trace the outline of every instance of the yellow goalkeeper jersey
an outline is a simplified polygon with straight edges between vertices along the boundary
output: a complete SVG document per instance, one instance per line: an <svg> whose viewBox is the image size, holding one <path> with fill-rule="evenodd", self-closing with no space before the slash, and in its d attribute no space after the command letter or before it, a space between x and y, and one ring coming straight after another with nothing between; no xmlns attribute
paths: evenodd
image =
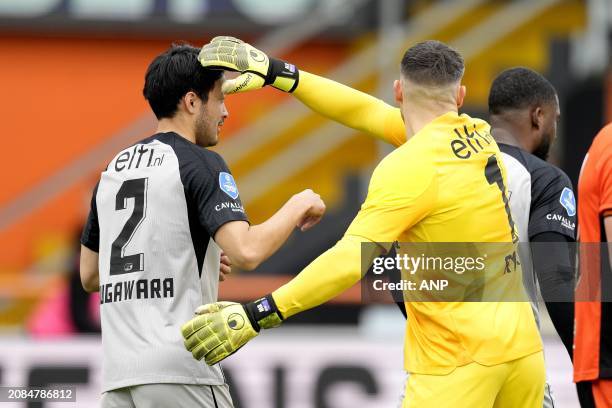
<svg viewBox="0 0 612 408"><path fill-rule="evenodd" d="M516 242L516 234L506 196L505 170L501 161L499 148L489 133L489 125L484 121L450 112L432 121L407 142L388 155L374 171L366 200L357 216L347 231L346 236L357 236L373 242L481 242ZM408 314L405 344L405 369L410 372L428 374L447 374L457 367L474 361L484 365L493 365L513 360L541 350L542 345L529 302L406 302L406 309ZM501 283L522 292L521 267L510 273L504 273Z"/></svg>
<svg viewBox="0 0 612 408"><path fill-rule="evenodd" d="M490 135L490 127L485 121L450 112L435 119L406 142L405 127L399 110L375 98L337 83L306 72L301 72L300 84L293 94L313 110L348 126L368 133L399 147L382 161L374 171L365 203L342 239L333 247L321 255L290 282L273 292L277 306L285 318L323 303L349 288L362 278L362 242L398 242L421 243L444 242L511 242L517 239L507 201L505 170L498 147ZM508 288L512 299L523 298L525 302L412 302L405 304L408 314L405 344L405 369L410 372L428 374L447 374L457 367L474 361L484 365L494 365L513 360L540 351L542 346L531 308L523 289L521 272L519 267L514 272L497 276L486 275L499 287Z"/></svg>

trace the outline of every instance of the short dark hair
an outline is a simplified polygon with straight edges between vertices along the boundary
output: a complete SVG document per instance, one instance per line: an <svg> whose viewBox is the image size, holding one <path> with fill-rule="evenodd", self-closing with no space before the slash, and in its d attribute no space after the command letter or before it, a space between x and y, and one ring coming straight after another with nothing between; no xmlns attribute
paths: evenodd
<svg viewBox="0 0 612 408"><path fill-rule="evenodd" d="M204 69L198 60L199 49L187 44L173 44L169 49L155 58L149 66L146 73L143 94L158 119L174 117L180 100L187 92L194 91L203 101L207 101L209 92L213 89L215 82L223 75L221 70Z"/></svg>
<svg viewBox="0 0 612 408"><path fill-rule="evenodd" d="M488 101L489 113L493 115L502 113L507 110L522 109L533 106L551 103L555 101L556 91L552 84L542 75L528 68L522 67L515 67L503 71L495 78L491 86Z"/></svg>
<svg viewBox="0 0 612 408"><path fill-rule="evenodd" d="M407 50L404 55L401 62L401 72L404 77L418 84L433 86L449 85L460 80L464 72L464 59L458 52L449 46L439 41L429 40L417 44Z"/></svg>

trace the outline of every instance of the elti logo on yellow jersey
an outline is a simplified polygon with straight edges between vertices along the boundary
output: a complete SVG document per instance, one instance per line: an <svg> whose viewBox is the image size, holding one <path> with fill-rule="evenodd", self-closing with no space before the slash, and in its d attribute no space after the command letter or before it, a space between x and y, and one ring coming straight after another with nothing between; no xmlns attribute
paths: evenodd
<svg viewBox="0 0 612 408"><path fill-rule="evenodd" d="M450 145L455 156L461 159L469 159L472 155L472 153L476 154L484 149L483 143L486 143L486 146L490 145L492 141L492 137L488 131L482 132L478 132L476 129L476 123L473 126L473 131L469 131L467 126L465 124L462 129L455 128L454 131L458 138L452 140Z"/></svg>

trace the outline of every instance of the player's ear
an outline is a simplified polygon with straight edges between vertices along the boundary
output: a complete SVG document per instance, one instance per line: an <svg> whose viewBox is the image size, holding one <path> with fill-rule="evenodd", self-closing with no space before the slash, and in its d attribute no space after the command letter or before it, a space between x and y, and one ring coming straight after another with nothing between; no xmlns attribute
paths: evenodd
<svg viewBox="0 0 612 408"><path fill-rule="evenodd" d="M401 80L395 80L393 84L394 97L395 97L396 102L401 105L403 101L403 97L402 86Z"/></svg>
<svg viewBox="0 0 612 408"><path fill-rule="evenodd" d="M532 128L537 129L541 129L542 127L544 118L543 117L543 112L541 108L542 107L537 106L537 107L531 109L530 115Z"/></svg>
<svg viewBox="0 0 612 408"><path fill-rule="evenodd" d="M460 108L463 106L467 90L466 87L467 86L461 85L458 87L457 94L457 107Z"/></svg>
<svg viewBox="0 0 612 408"><path fill-rule="evenodd" d="M182 101L186 111L191 114L196 114L199 110L199 99L197 95L192 91L189 91L183 96Z"/></svg>

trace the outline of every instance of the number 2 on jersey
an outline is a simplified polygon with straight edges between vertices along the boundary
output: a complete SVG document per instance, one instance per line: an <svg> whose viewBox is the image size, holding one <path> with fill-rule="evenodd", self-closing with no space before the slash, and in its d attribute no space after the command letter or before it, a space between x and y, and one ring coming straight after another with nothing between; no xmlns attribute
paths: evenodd
<svg viewBox="0 0 612 408"><path fill-rule="evenodd" d="M511 229L512 241L517 243L518 238L511 212L508 198L505 192L506 190L501 171L496 155L492 154L488 159L485 169L485 177L488 183L491 185L495 183L499 187L507 216L509 225Z"/></svg>
<svg viewBox="0 0 612 408"><path fill-rule="evenodd" d="M144 270L144 254L140 253L129 255L124 255L126 246L128 245L146 215L146 196L148 179L145 178L125 180L116 195L116 201L115 210L118 211L127 209L127 202L129 198L134 198L134 208L131 215L123 227L120 233L113 243L111 248L110 267L110 275L116 275L140 271Z"/></svg>

